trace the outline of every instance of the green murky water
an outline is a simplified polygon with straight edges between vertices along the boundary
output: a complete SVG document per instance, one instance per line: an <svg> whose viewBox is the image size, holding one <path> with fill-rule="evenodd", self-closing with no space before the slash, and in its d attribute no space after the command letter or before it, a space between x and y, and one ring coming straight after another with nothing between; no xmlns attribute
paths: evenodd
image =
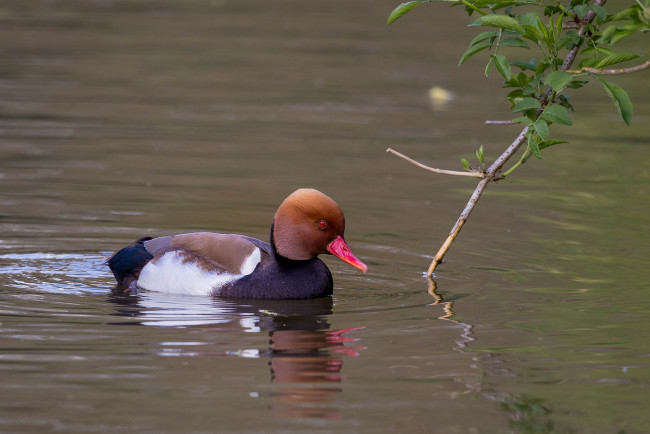
<svg viewBox="0 0 650 434"><path fill-rule="evenodd" d="M636 112L632 127L625 127L596 85L575 100L574 126L558 132L571 140L518 171L513 182L491 186L436 275L438 301L429 294L422 274L473 189L473 181L431 175L384 153L390 146L433 166L457 169L480 143L494 157L518 132L515 127L484 127L483 120L504 117L497 79L482 80L479 60L456 69L456 60L473 32L459 10L432 5L386 29L384 21L394 2L202 1L4 1L0 11L0 432L537 432L642 433L650 430L646 407L650 405L649 285L650 127L649 82L645 73L615 80L631 90ZM149 293L131 297L111 296L113 281L103 258L139 236L205 230L243 233L266 239L271 216L286 194L301 186L315 186L338 200L347 214L347 241L370 268L367 276L326 257L335 277L335 297L323 300L256 304ZM426 92L434 85L454 92L455 100L442 110L431 110Z"/></svg>

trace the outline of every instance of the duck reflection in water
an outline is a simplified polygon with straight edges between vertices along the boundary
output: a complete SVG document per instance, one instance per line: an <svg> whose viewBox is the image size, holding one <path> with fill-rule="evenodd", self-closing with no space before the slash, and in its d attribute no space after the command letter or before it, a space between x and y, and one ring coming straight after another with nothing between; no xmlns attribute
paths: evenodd
<svg viewBox="0 0 650 434"><path fill-rule="evenodd" d="M115 315L133 317L137 322L128 321L128 324L187 327L201 327L212 326L223 330L235 327L240 330L269 333L269 348L259 351L243 350L226 352L241 357L268 358L272 388L268 395L271 399L273 409L280 417L299 418L342 418L339 408L331 404L342 389L343 377L341 373L344 358L360 356L358 352L366 348L353 343L359 340L348 336L348 334L363 327L332 331L327 317L332 313L333 301L331 297L309 300L208 300L196 297L185 297L181 300L172 300L158 293L141 293L137 295L112 295L110 300L120 305ZM207 356L204 352L190 351L186 356ZM194 306L188 304L188 298L197 299ZM220 350L217 355L224 355Z"/></svg>
<svg viewBox="0 0 650 434"><path fill-rule="evenodd" d="M358 340L344 335L356 329L349 329L334 331L295 329L279 329L270 333L269 365L271 372L271 381L278 386L272 392L279 414L286 417L307 417L336 418L342 415L334 408L300 406L304 404L325 403L332 401L334 394L342 391L342 378L343 356L357 356L362 347L345 345Z"/></svg>

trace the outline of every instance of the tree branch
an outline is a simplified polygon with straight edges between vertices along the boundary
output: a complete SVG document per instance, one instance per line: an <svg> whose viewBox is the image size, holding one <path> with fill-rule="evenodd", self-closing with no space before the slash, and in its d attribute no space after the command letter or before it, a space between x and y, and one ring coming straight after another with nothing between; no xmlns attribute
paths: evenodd
<svg viewBox="0 0 650 434"><path fill-rule="evenodd" d="M518 151L523 144L527 142L526 135L530 128L526 126L512 143L506 150L487 170L484 177L479 182L476 188L445 241L435 256L428 269L427 276L432 277L435 268L441 263L449 248L460 232L467 219L490 181L498 179L496 175L510 158ZM571 67L578 53L580 47L576 44L569 52L561 65L560 70L566 71ZM596 14L593 10L589 10L579 24L578 34L582 36L587 28L588 24L594 20ZM593 5L602 6L608 0L596 0Z"/></svg>
<svg viewBox="0 0 650 434"><path fill-rule="evenodd" d="M440 174L445 174L450 175L471 177L478 178L483 178L486 176L482 173L478 172L470 172L454 171L435 168L430 167L410 158L403 154L390 148L385 151L391 153L419 167L432 172Z"/></svg>
<svg viewBox="0 0 650 434"><path fill-rule="evenodd" d="M447 238L435 256L427 272L427 276L432 277L435 268L440 264L451 245L456 238L488 184L494 178L496 174L503 166L517 151L526 141L526 135L530 127L526 126L511 145L506 150L488 169L484 178L480 181Z"/></svg>
<svg viewBox="0 0 650 434"><path fill-rule="evenodd" d="M584 72L589 72L594 74L603 75L609 75L626 74L640 71L646 69L650 67L650 60L642 64L631 67L626 68L612 69L600 69L588 67L584 67L578 70L566 70L570 73L576 74Z"/></svg>
<svg viewBox="0 0 650 434"><path fill-rule="evenodd" d="M511 120L486 120L485 123L485 125L510 125L517 124L519 123Z"/></svg>

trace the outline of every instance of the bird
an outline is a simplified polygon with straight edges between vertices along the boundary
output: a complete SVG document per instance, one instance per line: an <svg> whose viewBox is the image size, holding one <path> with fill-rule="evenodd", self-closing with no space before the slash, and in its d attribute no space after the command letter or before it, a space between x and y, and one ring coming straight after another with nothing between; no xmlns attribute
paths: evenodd
<svg viewBox="0 0 650 434"><path fill-rule="evenodd" d="M289 195L279 206L272 220L270 231L270 244L249 236L225 233L200 232L140 238L133 244L121 249L106 261L117 282L116 291L132 292L140 290L230 298L263 299L308 299L329 296L333 294L333 280L331 272L318 255L331 254L366 273L368 267L354 255L344 238L345 218L341 209L333 199L316 189L300 188Z"/></svg>

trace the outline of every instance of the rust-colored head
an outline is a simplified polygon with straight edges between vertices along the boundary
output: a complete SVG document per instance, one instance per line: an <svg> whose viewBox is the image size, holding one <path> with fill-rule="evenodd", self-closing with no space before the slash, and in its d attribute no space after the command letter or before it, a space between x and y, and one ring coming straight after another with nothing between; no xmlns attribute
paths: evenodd
<svg viewBox="0 0 650 434"><path fill-rule="evenodd" d="M285 199L276 212L273 222L273 243L278 254L286 258L294 260L304 260L312 258L320 254L331 253L353 266L366 272L367 266L354 256L344 240L345 218L341 209L331 198L315 189L298 189Z"/></svg>

